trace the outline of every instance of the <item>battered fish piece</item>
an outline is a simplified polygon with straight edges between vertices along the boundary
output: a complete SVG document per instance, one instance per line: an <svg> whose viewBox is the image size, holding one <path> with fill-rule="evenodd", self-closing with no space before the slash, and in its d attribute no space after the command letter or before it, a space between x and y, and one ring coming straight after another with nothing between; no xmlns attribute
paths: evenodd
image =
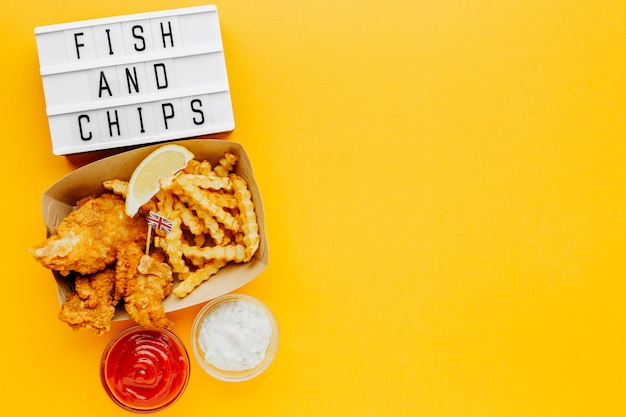
<svg viewBox="0 0 626 417"><path fill-rule="evenodd" d="M156 255L152 257L148 255L142 255L140 260L136 275L128 278L125 283L124 296L124 306L129 315L139 324L147 328L157 329L160 328L170 328L173 323L166 316L162 302L165 297L171 293L173 286L173 277L171 267L160 256Z"/></svg>
<svg viewBox="0 0 626 417"><path fill-rule="evenodd" d="M144 244L147 238L147 222L142 216L128 217L125 212L125 203L122 197L112 193L105 193L98 197L88 197L77 202L79 208L68 215L57 227L54 234L38 246L34 247L30 250L35 259L44 266L65 276L69 275L73 271L82 275L89 275L102 270L115 262L118 250L133 243Z"/></svg>
<svg viewBox="0 0 626 417"><path fill-rule="evenodd" d="M126 290L127 284L130 281L138 274L138 269L143 253L142 248L137 244L133 243L125 247L119 248L117 255L117 261L115 265L115 284L114 299L118 301L123 298Z"/></svg>
<svg viewBox="0 0 626 417"><path fill-rule="evenodd" d="M59 319L67 324L75 330L85 329L94 333L100 335L110 330L111 321L115 313L115 306L118 302L114 300L115 271L111 268L108 268L103 271L87 276L77 276L75 282L75 291L68 294L66 300L62 303L59 315Z"/></svg>

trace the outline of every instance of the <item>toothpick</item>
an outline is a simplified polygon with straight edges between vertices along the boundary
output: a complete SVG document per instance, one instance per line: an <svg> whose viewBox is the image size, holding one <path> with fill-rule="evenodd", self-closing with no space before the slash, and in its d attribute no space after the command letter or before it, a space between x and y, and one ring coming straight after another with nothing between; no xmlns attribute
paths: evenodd
<svg viewBox="0 0 626 417"><path fill-rule="evenodd" d="M146 245L145 254L148 255L149 255L149 251L151 239L151 236L153 227L151 226L149 226L148 231Z"/></svg>

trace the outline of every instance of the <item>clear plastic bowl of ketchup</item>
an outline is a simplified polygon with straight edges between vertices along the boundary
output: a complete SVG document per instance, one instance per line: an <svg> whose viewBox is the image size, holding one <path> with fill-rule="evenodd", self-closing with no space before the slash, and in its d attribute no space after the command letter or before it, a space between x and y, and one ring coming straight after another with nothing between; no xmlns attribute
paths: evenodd
<svg viewBox="0 0 626 417"><path fill-rule="evenodd" d="M173 404L183 393L188 383L190 370L189 356L184 345L176 335L165 329L154 330L134 325L116 335L107 346L101 359L100 374L102 384L107 394L117 405L126 410L137 413L150 413L162 410Z"/></svg>

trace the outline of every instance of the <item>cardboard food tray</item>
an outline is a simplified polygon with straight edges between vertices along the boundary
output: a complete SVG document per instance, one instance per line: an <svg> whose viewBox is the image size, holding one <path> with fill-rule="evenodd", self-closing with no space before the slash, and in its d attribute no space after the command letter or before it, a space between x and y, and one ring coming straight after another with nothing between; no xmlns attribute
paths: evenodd
<svg viewBox="0 0 626 417"><path fill-rule="evenodd" d="M231 292L248 283L257 276L267 267L269 255L265 230L263 206L260 193L254 178L250 161L242 145L234 142L220 139L192 139L172 142L184 146L192 152L197 160L208 160L214 167L227 150L240 157L234 171L247 181L252 197L259 227L260 245L252 260L247 263L229 264L181 300L172 293L162 302L166 312L175 311L198 304ZM115 178L125 180L129 179L137 165L151 152L165 143L163 143L132 150L102 159L77 169L64 177L46 190L42 196L42 213L48 236L52 234L61 220L76 208L75 204L79 199L91 195L99 195L105 191L101 184L105 180ZM64 302L68 293L72 290L72 280L55 272L54 277L58 285L58 293L59 303ZM131 317L119 305L113 321L126 320ZM178 283L175 277L174 286Z"/></svg>

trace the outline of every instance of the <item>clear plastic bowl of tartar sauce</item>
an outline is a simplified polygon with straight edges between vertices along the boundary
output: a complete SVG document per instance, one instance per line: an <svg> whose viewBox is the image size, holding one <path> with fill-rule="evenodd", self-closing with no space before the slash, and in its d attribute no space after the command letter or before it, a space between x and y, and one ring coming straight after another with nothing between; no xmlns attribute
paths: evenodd
<svg viewBox="0 0 626 417"><path fill-rule="evenodd" d="M210 375L222 381L237 382L248 380L260 374L267 368L274 358L279 343L279 334L277 322L271 311L259 300L251 296L240 294L229 294L215 298L208 302L200 311L196 317L192 326L191 339L194 355L201 367Z"/></svg>

